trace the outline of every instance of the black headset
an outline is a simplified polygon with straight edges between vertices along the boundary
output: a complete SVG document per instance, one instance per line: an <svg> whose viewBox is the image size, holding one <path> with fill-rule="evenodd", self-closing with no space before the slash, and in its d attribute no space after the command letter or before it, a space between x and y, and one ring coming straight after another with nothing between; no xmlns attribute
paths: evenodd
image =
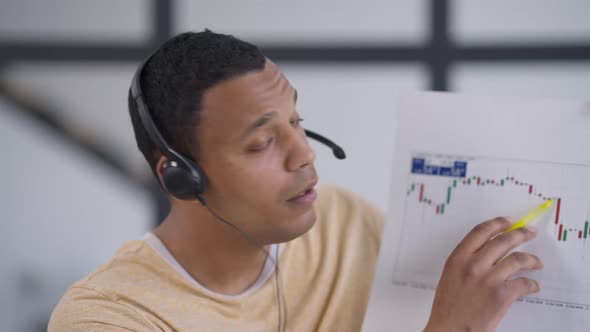
<svg viewBox="0 0 590 332"><path fill-rule="evenodd" d="M159 149L162 154L168 158L163 167L162 176L164 189L173 196L182 200L193 200L197 199L204 205L206 205L202 195L207 189L208 183L207 177L202 169L196 162L174 150L165 140L159 131L149 112L148 108L144 100L140 84L140 80L143 69L147 62L153 57L152 53L138 68L132 80L130 91L133 98L136 104L141 122L150 139ZM318 134L308 130L304 130L307 136L320 142L326 145L332 149L335 157L343 160L346 156L342 148L330 140Z"/></svg>

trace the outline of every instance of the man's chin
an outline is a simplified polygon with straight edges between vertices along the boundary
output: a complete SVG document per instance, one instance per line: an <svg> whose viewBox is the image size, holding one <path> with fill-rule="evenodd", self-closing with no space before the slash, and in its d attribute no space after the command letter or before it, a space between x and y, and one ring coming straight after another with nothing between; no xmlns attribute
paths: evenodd
<svg viewBox="0 0 590 332"><path fill-rule="evenodd" d="M280 225L282 226L280 232L274 242L279 243L287 242L295 239L305 234L312 228L316 221L317 215L316 217L315 209L312 208L304 214L294 219L289 220L286 224Z"/></svg>

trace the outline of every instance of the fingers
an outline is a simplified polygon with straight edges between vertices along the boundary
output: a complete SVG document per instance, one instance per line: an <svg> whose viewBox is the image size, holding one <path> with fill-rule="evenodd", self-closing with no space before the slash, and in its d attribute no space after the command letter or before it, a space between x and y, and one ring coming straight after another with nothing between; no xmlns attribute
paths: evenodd
<svg viewBox="0 0 590 332"><path fill-rule="evenodd" d="M500 217L479 224L473 228L459 244L454 251L454 254L459 255L470 255L477 251L491 238L507 228L512 224L507 218Z"/></svg>
<svg viewBox="0 0 590 332"><path fill-rule="evenodd" d="M501 234L497 236L485 244L476 254L476 262L484 268L490 267L498 262L512 250L524 243L532 239L536 236L536 231L525 227Z"/></svg>
<svg viewBox="0 0 590 332"><path fill-rule="evenodd" d="M506 289L509 295L509 302L514 302L520 297L539 292L540 290L540 286L538 282L532 279L524 277L520 277L506 282Z"/></svg>
<svg viewBox="0 0 590 332"><path fill-rule="evenodd" d="M543 268L543 264L539 257L531 254L520 252L513 252L500 261L492 270L491 274L496 281L501 282L508 280L517 273L528 270L535 270Z"/></svg>

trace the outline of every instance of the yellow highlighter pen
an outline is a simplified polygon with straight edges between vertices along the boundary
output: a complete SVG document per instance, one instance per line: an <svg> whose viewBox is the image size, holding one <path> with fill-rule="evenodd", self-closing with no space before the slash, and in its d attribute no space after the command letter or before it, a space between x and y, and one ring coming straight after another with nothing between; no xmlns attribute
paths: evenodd
<svg viewBox="0 0 590 332"><path fill-rule="evenodd" d="M505 233L517 229L524 227L532 221L536 219L546 212L553 204L555 200L551 199L543 203L531 211L527 214L521 219L502 232Z"/></svg>

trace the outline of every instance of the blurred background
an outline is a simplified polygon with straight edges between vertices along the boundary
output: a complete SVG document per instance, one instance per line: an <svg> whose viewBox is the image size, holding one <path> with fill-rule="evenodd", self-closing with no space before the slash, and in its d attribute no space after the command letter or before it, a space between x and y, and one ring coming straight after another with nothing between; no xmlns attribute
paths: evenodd
<svg viewBox="0 0 590 332"><path fill-rule="evenodd" d="M125 240L139 238L158 223L167 210L165 200L135 144L126 104L127 91L136 66L163 41L180 32L206 29L231 34L260 46L265 54L277 63L299 91L299 108L307 127L333 139L347 150L348 158L344 161L335 160L328 149L314 143L321 182L335 183L359 193L381 208L387 210L392 151L395 134L395 100L401 92L419 90L453 91L482 95L534 96L590 100L590 2L585 0L410 0L324 1L217 0L213 1L165 0L0 0L0 142L2 147L0 209L0 331L44 331L52 309L68 286L108 259Z"/></svg>

